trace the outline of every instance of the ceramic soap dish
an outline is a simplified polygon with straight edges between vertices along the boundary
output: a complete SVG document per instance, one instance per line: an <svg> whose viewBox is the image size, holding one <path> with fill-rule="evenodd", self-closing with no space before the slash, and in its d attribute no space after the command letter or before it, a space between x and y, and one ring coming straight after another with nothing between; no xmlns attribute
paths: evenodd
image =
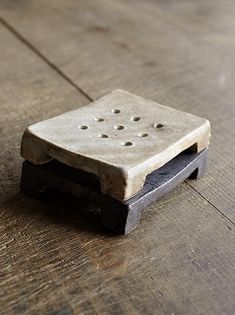
<svg viewBox="0 0 235 315"><path fill-rule="evenodd" d="M198 178L204 173L210 136L210 124L208 120L164 106L122 90L116 90L87 105L53 118L37 123L27 128L22 138L21 153L24 159L21 182L21 189L25 192L37 197L43 197L52 188L78 196L86 198L100 207L101 211L101 217L104 227L116 233L126 234L132 230L138 225L142 211L187 178Z"/></svg>

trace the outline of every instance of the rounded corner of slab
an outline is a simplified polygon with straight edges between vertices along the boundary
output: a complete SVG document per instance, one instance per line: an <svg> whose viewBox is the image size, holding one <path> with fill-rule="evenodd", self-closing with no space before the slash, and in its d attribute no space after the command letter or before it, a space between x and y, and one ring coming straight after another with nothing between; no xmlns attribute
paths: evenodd
<svg viewBox="0 0 235 315"><path fill-rule="evenodd" d="M30 129L30 127L28 127L24 132L24 133L22 137L20 151L21 156L28 161L34 164L38 164L39 165L44 164L51 160L51 159L44 150L43 145L40 140L34 135Z"/></svg>

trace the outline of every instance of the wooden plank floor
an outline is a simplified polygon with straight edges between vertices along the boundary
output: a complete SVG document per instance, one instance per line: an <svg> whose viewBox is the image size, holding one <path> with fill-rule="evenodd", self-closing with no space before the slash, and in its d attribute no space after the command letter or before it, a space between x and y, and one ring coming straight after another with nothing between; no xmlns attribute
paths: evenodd
<svg viewBox="0 0 235 315"><path fill-rule="evenodd" d="M231 0L180 1L128 0L50 0L14 1L0 0L0 178L0 314L186 314L235 314L235 308L235 244L234 240L235 180L235 95L234 91L235 81L235 2ZM21 135L27 125L84 105L115 88L122 88L170 106L208 118L212 124L212 139L210 149L208 171L205 177L197 181L186 182L158 203L149 208L144 214L139 228L127 236L111 236L103 231L91 205L55 193L48 201L39 202L19 192L19 182L22 160L19 153Z"/></svg>

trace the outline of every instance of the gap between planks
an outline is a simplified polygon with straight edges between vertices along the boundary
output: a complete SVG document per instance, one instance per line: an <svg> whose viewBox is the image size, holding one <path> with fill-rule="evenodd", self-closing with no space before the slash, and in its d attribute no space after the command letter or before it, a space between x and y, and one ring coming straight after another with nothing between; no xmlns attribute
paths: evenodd
<svg viewBox="0 0 235 315"><path fill-rule="evenodd" d="M232 220L228 217L218 208L211 202L205 197L196 189L188 182L185 183L197 193L208 203L217 211L226 219L233 225L235 224Z"/></svg>
<svg viewBox="0 0 235 315"><path fill-rule="evenodd" d="M21 42L25 45L33 52L51 68L59 75L77 90L85 97L90 101L92 102L93 100L84 90L75 83L61 70L50 60L40 51L32 44L22 35L11 25L3 18L0 15L0 23L9 31ZM215 209L222 216L226 219L232 224L234 225L235 223L228 217L218 208L204 196L195 188L189 183L185 183L193 190L203 199Z"/></svg>
<svg viewBox="0 0 235 315"><path fill-rule="evenodd" d="M62 71L51 61L41 52L38 50L25 38L14 28L0 16L0 23L6 28L19 40L24 44L39 57L46 63L55 71L61 76L70 84L74 87L84 96L90 101L93 101L93 99L81 88L76 84Z"/></svg>

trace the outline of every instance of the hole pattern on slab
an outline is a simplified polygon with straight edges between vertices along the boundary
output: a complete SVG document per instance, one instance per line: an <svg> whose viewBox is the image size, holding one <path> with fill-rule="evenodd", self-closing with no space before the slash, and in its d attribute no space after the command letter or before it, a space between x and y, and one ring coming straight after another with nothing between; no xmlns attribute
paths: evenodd
<svg viewBox="0 0 235 315"><path fill-rule="evenodd" d="M133 137L145 138L150 136L150 134L143 130L143 131L138 133L138 129L133 133ZM124 116L122 121L127 121L128 119L134 122L139 122L142 118L139 116L129 116L129 118ZM107 133L102 133L102 129L100 134L99 132L96 136L100 138L106 138L113 137ZM163 129L164 125L163 123L152 123L152 127L156 129ZM115 130L123 130L127 127L123 125L114 125L113 128ZM105 121L105 117L95 117L94 116L93 121L98 122L103 122ZM126 146L133 146L135 142L129 141L125 141L120 143L123 145ZM114 114L120 114L122 110L115 108L117 109L113 109L110 111ZM85 130L91 127L92 130L92 126L82 125L77 127L81 129ZM130 125L134 126L130 128L132 128L135 126L138 128L139 125ZM120 134L115 134L115 138L116 137ZM125 132L121 134L125 136ZM122 118L122 115L118 116ZM128 124L127 122L127 126L128 128ZM105 126L105 124L103 125L101 126Z"/></svg>

